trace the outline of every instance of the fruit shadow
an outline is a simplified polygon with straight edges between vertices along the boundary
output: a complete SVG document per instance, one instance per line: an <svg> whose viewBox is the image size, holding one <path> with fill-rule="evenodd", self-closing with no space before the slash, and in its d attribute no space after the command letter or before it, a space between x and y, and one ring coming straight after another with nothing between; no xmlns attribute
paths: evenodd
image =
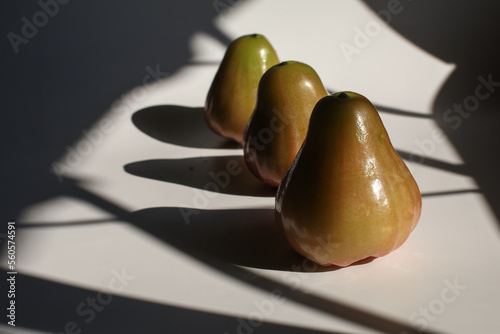
<svg viewBox="0 0 500 334"><path fill-rule="evenodd" d="M421 151L422 155L412 154L414 162L434 167L449 172L457 173L472 177L495 215L500 229L500 195L498 191L500 184L500 160L498 155L500 139L498 128L500 121L500 95L497 88L500 75L500 49L490 42L498 39L497 32L500 28L500 22L496 17L499 8L498 2L490 1L482 1L473 7L466 1L445 0L437 2L413 2L412 8L390 18L389 26L409 43L446 63L454 64L455 68L446 78L435 92L430 118L434 120L446 139L463 161L460 166L437 160L431 161L427 154ZM363 0L375 13L379 13L381 8L387 7L387 0ZM448 39L451 31L460 31L460 39ZM429 138L431 145L439 144L433 138ZM469 101L477 101L472 107ZM464 47L466 45L474 45L474 47ZM486 27L483 22L490 23Z"/></svg>
<svg viewBox="0 0 500 334"><path fill-rule="evenodd" d="M336 266L322 267L313 263L297 253L290 247L276 224L274 216L274 209L242 209L220 210L205 210L175 207L159 207L144 209L131 213L130 221L137 227L192 256L205 262L211 262L215 261L253 268L302 272L320 272L337 270L341 268Z"/></svg>
<svg viewBox="0 0 500 334"><path fill-rule="evenodd" d="M214 133L207 125L204 118L204 109L200 107L189 107L173 105L159 105L139 110L132 115L132 121L137 128L146 134L160 141L186 147L203 148L217 148L236 149L241 147L235 142L224 138Z"/></svg>
<svg viewBox="0 0 500 334"><path fill-rule="evenodd" d="M16 310L18 314L30 314L26 317L20 317L16 325L25 328L36 328L36 331L23 331L15 332L3 330L3 333L109 333L131 334L144 333L150 334L169 333L239 333L274 334L278 333L299 334L331 334L340 333L273 323L271 319L263 319L258 324L258 330L253 331L254 327L250 327L248 319L230 315L222 314L213 310L201 310L196 307L158 303L157 301L123 295L106 290L106 295L101 300L102 291L69 285L63 281L58 282L25 274L18 273L16 277L16 285L24 287L16 293ZM75 316L75 308L80 302L87 303L87 307L91 307L98 312L106 310L94 318L86 324L82 307L80 310L81 319ZM72 320L81 320L82 326L73 331L67 331ZM98 302L104 300L102 303L89 304L92 296L97 297ZM126 284L129 272L127 267L124 277L118 276ZM44 307L42 308L32 300L44 300ZM1 270L0 275L7 276L6 271ZM109 305L104 301L112 301ZM68 321L65 326L63 320ZM141 275L142 280L146 275Z"/></svg>
<svg viewBox="0 0 500 334"><path fill-rule="evenodd" d="M248 196L266 196L271 197L275 196L276 189L269 186L258 179L249 171L244 160L243 156L214 156L212 157L201 157L178 159L165 159L147 160L130 163L124 166L124 170L133 175L156 180L184 185L204 190L220 193Z"/></svg>

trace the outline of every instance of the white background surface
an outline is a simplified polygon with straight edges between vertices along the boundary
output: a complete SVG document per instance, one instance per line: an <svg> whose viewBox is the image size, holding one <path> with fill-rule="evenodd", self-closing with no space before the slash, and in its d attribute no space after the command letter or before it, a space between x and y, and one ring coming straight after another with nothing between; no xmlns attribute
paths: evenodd
<svg viewBox="0 0 500 334"><path fill-rule="evenodd" d="M103 135L84 152L90 137L84 136L70 147L80 156L76 159L63 151L58 161L71 167L64 173L65 181L82 190L80 198L61 194L24 208L17 220L19 225L18 272L24 275L90 291L107 291L116 271L124 271L132 277L120 291L113 290L114 296L229 317L228 321L212 330L219 333L237 333L241 328L241 319L259 319L267 323L311 331L366 333L386 332L497 333L500 329L497 312L500 307L500 249L498 223L473 177L406 160L423 194L423 212L418 226L401 248L387 256L367 264L320 272L295 272L292 265L304 268L304 262L285 251L279 254L280 240L260 234L271 231L274 198L259 190L258 182L246 171L231 180L228 187L218 193L202 189L210 181L209 173L223 170L224 163L230 160L241 162L242 150L238 148L217 148L218 138L204 130L195 134L184 119L169 118L171 129L177 127L187 132L174 142L161 141L138 128L131 119L132 115L149 107L160 106L156 113L174 114L174 106L190 108L194 122L199 125L203 122L201 108L226 47L203 31L190 36L191 61L186 65L155 82L128 90L86 131ZM384 112L384 107L432 115L434 98L456 66L439 59L414 45L389 27L361 2L287 1L247 1L215 17L215 26L231 39L253 32L263 33L275 47L281 60L300 60L315 68L330 91L352 90L363 94L380 107L381 116L396 149L453 164L465 162L447 139L433 140L442 132L433 118L413 117ZM381 28L360 51L347 60L339 46L343 43L355 44L356 29L376 24ZM99 332L76 313L73 318L53 319L53 328L63 331L66 321L76 320L84 332ZM255 332L292 332L288 327L267 329L259 324L251 328ZM183 221L180 208L196 208L200 213L191 215L189 224ZM198 136L207 140L199 145L191 145L186 138ZM435 149L424 153L421 145L430 141ZM158 325L157 332L169 332L168 322ZM278 303L270 297L273 291L285 296ZM471 191L441 196L431 194L463 190ZM233 232L244 243L231 242ZM111 127L104 132L103 120L110 121ZM461 286L454 292L449 287L451 283ZM82 299L68 301L76 307ZM197 323L196 315L185 321ZM258 305L271 305L265 312ZM108 314L104 311L97 315L105 319ZM282 13L276 22L276 10ZM0 263L6 269L4 255ZM149 119L149 128L156 125ZM210 254L198 254L208 249Z"/></svg>

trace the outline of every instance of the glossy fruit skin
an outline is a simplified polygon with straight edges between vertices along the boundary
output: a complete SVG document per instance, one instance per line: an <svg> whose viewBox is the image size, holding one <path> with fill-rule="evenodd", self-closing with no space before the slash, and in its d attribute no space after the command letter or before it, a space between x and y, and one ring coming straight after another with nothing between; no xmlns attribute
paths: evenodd
<svg viewBox="0 0 500 334"><path fill-rule="evenodd" d="M297 61L286 61L272 67L264 73L259 83L256 107L247 125L243 140L243 148L245 160L251 172L264 182L274 187L278 186L301 146L305 138L311 113L315 105L320 99L328 94L315 70L308 65Z"/></svg>
<svg viewBox="0 0 500 334"><path fill-rule="evenodd" d="M256 34L242 36L233 41L228 47L208 93L205 106L205 119L210 128L216 133L226 138L231 139L241 144L245 128L256 104L257 89L260 78L267 69L279 62L278 56L270 43L263 35Z"/></svg>
<svg viewBox="0 0 500 334"><path fill-rule="evenodd" d="M275 205L276 218L291 246L301 254L321 265L346 266L369 257L381 257L400 247L417 224L420 217L422 204L419 188L407 167L393 147L376 109L364 96L351 92L338 92L319 100L312 113L306 140L278 188Z"/></svg>

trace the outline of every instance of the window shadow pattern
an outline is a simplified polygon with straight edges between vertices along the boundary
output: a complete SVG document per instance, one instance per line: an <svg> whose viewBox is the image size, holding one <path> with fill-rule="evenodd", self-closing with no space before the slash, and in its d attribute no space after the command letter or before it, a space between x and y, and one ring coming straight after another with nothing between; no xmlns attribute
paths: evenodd
<svg viewBox="0 0 500 334"><path fill-rule="evenodd" d="M447 137L465 163L462 167L422 156L413 155L412 161L419 162L444 170L473 177L496 217L499 229L500 225L500 146L500 87L500 50L497 46L500 41L498 33L500 29L500 21L497 14L500 10L499 1L481 0L475 2L446 0L437 2L413 1L400 2L400 13L390 16L389 25L402 36L427 52L447 62L456 64L456 68L443 85L437 94L433 104L431 117ZM384 0L363 0L376 14L387 8L388 2ZM395 112L391 109L387 112Z"/></svg>

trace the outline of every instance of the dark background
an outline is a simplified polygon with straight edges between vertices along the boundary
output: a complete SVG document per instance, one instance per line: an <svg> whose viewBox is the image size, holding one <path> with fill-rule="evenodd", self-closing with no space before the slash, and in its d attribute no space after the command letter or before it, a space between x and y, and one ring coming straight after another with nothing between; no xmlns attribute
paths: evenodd
<svg viewBox="0 0 500 334"><path fill-rule="evenodd" d="M10 203L5 206L2 219L14 219L22 208L58 194L63 186L50 171L51 164L66 153L66 147L75 143L82 135L82 130L88 129L121 95L142 84L148 67L155 68L158 64L162 72L172 73L188 62L190 55L188 44L189 38L197 31L204 31L227 45L228 39L213 26L213 19L218 14L210 1L183 2L151 1L145 3L138 1L72 1L59 7L59 11L28 43L19 45L19 51L16 55L6 36L11 31L21 36L22 17L32 18L42 8L34 1L11 2L2 5L0 24L2 35L2 123L1 139L3 162L1 175L9 175L2 182L2 202Z"/></svg>

